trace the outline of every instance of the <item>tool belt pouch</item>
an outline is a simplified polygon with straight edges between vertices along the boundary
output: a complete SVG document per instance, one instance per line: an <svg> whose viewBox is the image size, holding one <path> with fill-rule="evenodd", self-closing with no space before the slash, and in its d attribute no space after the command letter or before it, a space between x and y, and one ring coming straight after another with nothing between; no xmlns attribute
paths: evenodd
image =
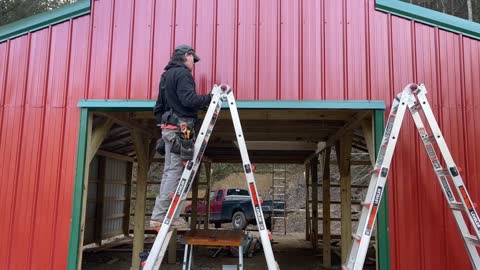
<svg viewBox="0 0 480 270"><path fill-rule="evenodd" d="M162 156L166 155L165 154L165 142L163 138L159 138L156 143L156 151Z"/></svg>
<svg viewBox="0 0 480 270"><path fill-rule="evenodd" d="M181 133L178 133L178 131L175 137L172 142L172 147L170 152L176 154L180 155L181 150L179 149L181 148L180 145Z"/></svg>
<svg viewBox="0 0 480 270"><path fill-rule="evenodd" d="M180 143L180 155L182 160L184 161L188 161L193 159L194 151L194 144L195 140L193 139L189 139L187 140L179 137L178 139Z"/></svg>

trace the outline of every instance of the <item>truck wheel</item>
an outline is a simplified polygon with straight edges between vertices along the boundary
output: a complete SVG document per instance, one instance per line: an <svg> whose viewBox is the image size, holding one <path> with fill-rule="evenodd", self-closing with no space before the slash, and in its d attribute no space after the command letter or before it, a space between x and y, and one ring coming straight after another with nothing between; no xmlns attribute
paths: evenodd
<svg viewBox="0 0 480 270"><path fill-rule="evenodd" d="M215 228L218 228L216 229L221 228L221 223L214 223Z"/></svg>
<svg viewBox="0 0 480 270"><path fill-rule="evenodd" d="M232 224L234 229L239 229L244 230L247 226L248 224L244 213L240 211L236 211L238 212L235 212L232 218Z"/></svg>

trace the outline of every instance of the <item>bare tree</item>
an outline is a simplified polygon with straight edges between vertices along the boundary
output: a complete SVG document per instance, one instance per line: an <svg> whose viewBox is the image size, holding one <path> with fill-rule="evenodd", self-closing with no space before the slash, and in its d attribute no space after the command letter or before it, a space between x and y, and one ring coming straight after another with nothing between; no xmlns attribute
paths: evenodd
<svg viewBox="0 0 480 270"><path fill-rule="evenodd" d="M473 15L472 4L472 0L467 0L468 17L468 20L473 21Z"/></svg>

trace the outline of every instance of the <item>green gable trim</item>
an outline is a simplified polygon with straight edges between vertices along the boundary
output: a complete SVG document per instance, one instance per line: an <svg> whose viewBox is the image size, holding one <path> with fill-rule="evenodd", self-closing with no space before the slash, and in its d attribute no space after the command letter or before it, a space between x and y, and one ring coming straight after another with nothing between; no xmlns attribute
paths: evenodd
<svg viewBox="0 0 480 270"><path fill-rule="evenodd" d="M311 100L302 101L284 100L273 100L253 101L241 100L236 102L238 108L241 109L354 109L385 110L385 102L376 100L374 101L345 101L341 100L337 101L327 100L321 100L317 101ZM103 110L130 110L152 110L155 104L155 101L149 100L80 100L77 107L90 108L97 108ZM223 104L223 108L227 108L228 104Z"/></svg>
<svg viewBox="0 0 480 270"><path fill-rule="evenodd" d="M376 9L396 15L417 21L430 25L436 26L443 29L477 39L480 39L480 24L457 17L408 3L397 0L376 0Z"/></svg>
<svg viewBox="0 0 480 270"><path fill-rule="evenodd" d="M35 15L0 27L0 43L31 32L36 31L61 22L74 18L85 15L90 13L90 0L79 0L78 2L65 6L61 8L46 12Z"/></svg>

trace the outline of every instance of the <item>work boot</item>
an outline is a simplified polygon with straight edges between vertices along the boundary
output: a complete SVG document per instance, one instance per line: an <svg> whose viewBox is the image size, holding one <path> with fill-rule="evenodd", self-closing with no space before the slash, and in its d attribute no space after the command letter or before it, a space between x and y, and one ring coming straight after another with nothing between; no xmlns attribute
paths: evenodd
<svg viewBox="0 0 480 270"><path fill-rule="evenodd" d="M163 222L163 220L150 220L149 224L151 228L155 229L160 228Z"/></svg>
<svg viewBox="0 0 480 270"><path fill-rule="evenodd" d="M189 224L182 218L176 218L172 221L171 226L171 228L183 228L187 229L189 228Z"/></svg>

